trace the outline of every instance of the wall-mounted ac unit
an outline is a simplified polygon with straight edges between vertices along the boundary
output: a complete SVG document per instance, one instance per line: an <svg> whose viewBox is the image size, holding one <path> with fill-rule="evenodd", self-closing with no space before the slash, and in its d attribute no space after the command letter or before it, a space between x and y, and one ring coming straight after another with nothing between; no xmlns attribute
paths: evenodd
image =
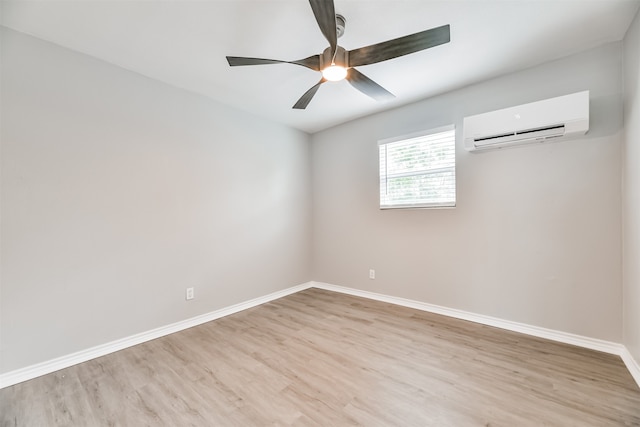
<svg viewBox="0 0 640 427"><path fill-rule="evenodd" d="M470 151L486 150L537 142L553 141L559 138L575 135L585 134L589 128L589 90L576 93L477 115L464 117L464 138L465 148Z"/></svg>

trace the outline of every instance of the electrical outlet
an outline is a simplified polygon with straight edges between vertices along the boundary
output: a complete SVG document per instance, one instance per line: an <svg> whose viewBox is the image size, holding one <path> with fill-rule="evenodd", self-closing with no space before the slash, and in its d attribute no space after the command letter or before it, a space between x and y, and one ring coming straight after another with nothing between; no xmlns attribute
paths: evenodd
<svg viewBox="0 0 640 427"><path fill-rule="evenodd" d="M186 300L190 300L194 299L194 288L192 287L186 289Z"/></svg>
<svg viewBox="0 0 640 427"><path fill-rule="evenodd" d="M375 279L375 270L371 269L369 271L369 278L371 279Z"/></svg>

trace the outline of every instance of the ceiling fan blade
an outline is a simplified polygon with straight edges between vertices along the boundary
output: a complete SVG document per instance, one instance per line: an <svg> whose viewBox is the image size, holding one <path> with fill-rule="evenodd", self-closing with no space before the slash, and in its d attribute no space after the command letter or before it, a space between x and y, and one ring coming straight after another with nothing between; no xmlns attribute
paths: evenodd
<svg viewBox="0 0 640 427"><path fill-rule="evenodd" d="M318 90L321 84L327 81L323 77L317 84L312 87L306 92L302 96L296 103L292 108L295 109L305 109Z"/></svg>
<svg viewBox="0 0 640 427"><path fill-rule="evenodd" d="M446 25L439 27L372 45L349 51L349 67L368 65L406 55L446 43L450 42L450 25Z"/></svg>
<svg viewBox="0 0 640 427"><path fill-rule="evenodd" d="M313 12L321 31L329 43L331 48L331 54L334 55L337 48L337 35L336 16L334 2L333 0L309 0Z"/></svg>
<svg viewBox="0 0 640 427"><path fill-rule="evenodd" d="M226 56L227 60L230 66L236 66L259 65L272 64L283 63L287 63L287 61L269 59L242 57Z"/></svg>
<svg viewBox="0 0 640 427"><path fill-rule="evenodd" d="M394 95L354 68L350 68L346 78L351 85L363 93L378 101L388 100L394 98Z"/></svg>
<svg viewBox="0 0 640 427"><path fill-rule="evenodd" d="M292 61L289 63L300 65L311 69L316 71L320 71L320 55L314 55L303 59Z"/></svg>
<svg viewBox="0 0 640 427"><path fill-rule="evenodd" d="M298 65L306 67L316 71L320 71L320 55L315 55L303 59L292 61L287 61L270 59L256 58L244 57L226 56L227 60L230 66L237 66L260 65L274 64L285 63Z"/></svg>

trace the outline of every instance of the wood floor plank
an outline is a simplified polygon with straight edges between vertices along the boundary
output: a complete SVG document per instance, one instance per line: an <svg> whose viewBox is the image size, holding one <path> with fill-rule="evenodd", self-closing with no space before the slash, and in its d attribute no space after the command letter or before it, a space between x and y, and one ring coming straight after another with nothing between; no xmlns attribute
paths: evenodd
<svg viewBox="0 0 640 427"><path fill-rule="evenodd" d="M0 426L328 426L582 426L640 426L640 390L619 357L434 314L312 288L233 315L0 390Z"/></svg>

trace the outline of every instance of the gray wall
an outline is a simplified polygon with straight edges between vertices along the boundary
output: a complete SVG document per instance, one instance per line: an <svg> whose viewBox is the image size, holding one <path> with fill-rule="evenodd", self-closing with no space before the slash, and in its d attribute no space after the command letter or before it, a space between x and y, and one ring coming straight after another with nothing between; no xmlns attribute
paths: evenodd
<svg viewBox="0 0 640 427"><path fill-rule="evenodd" d="M2 343L0 373L37 363L198 315L309 281L310 277L310 152L308 135L223 106L212 101L94 59L10 30L2 29L2 56L1 295ZM195 286L196 300L185 302L185 287Z"/></svg>
<svg viewBox="0 0 640 427"><path fill-rule="evenodd" d="M616 42L593 50L332 128L312 136L313 234L313 280L396 296L620 343L622 337L621 252L621 197L620 180L622 125L622 44ZM461 132L463 116L589 89L591 93L591 128L588 135L572 141L549 143L478 154L465 152L460 132L457 139L457 209L378 210L378 140L454 123ZM368 279L368 269L376 269L376 280Z"/></svg>
<svg viewBox="0 0 640 427"><path fill-rule="evenodd" d="M625 70L625 138L623 162L623 257L624 335L623 342L631 353L638 364L640 364L640 12L627 32L624 44Z"/></svg>

